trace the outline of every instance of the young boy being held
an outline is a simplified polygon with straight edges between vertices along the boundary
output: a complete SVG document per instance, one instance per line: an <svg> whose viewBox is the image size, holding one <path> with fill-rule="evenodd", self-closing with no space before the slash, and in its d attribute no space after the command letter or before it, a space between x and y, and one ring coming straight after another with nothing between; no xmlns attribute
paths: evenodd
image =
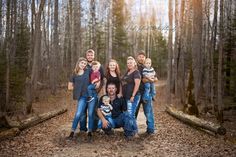
<svg viewBox="0 0 236 157"><path fill-rule="evenodd" d="M143 78L147 78L145 79L148 80L148 81L144 83L144 87L145 91L144 89L143 99L144 103L148 103L146 102L151 99L154 101L155 101L156 90L155 89L155 83L154 83L157 79L155 70L154 69L151 65L152 65L151 60L150 58L146 58L145 63L144 61L144 66L145 66L142 72Z"/></svg>
<svg viewBox="0 0 236 157"><path fill-rule="evenodd" d="M88 87L88 98L87 102L91 102L97 94L96 89L97 86L96 86L99 82L100 84L101 78L101 74L99 70L101 65L98 61L93 61L92 64L92 71L90 75L90 80L91 84Z"/></svg>
<svg viewBox="0 0 236 157"><path fill-rule="evenodd" d="M105 118L109 123L112 129L113 127L114 129L114 125L115 126L112 118L112 114L111 110L113 110L113 108L111 104L110 103L110 98L107 96L103 96L102 99L103 104L101 104L100 108L99 108ZM101 129L102 127L102 123L101 118L98 122L98 128Z"/></svg>

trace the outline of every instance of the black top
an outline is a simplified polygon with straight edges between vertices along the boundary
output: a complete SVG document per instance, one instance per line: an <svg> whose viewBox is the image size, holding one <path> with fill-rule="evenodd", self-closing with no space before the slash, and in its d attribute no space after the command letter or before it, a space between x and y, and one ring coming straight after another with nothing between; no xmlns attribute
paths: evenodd
<svg viewBox="0 0 236 157"><path fill-rule="evenodd" d="M119 98L117 97L111 102L109 103L111 104L113 108L112 113L112 118L116 118L117 117L122 113L127 110L127 106L123 98ZM101 106L103 103L102 101L103 97L104 96L102 96L99 101L98 108L101 108Z"/></svg>
<svg viewBox="0 0 236 157"><path fill-rule="evenodd" d="M110 83L114 83L117 89L117 93L116 91L117 95L120 91L120 87L121 81L119 77L118 76L114 77L109 73L108 74L106 79L107 79L106 85L106 89L107 89L107 85Z"/></svg>
<svg viewBox="0 0 236 157"><path fill-rule="evenodd" d="M70 81L71 82L73 83L73 98L74 100L78 100L81 96L87 96L87 88L90 82L89 79L90 69L86 69L82 75L78 75L74 74L71 76Z"/></svg>
<svg viewBox="0 0 236 157"><path fill-rule="evenodd" d="M126 72L126 73L122 78L122 93L125 99L130 99L133 93L134 88L135 84L135 81L133 80L137 79L141 79L141 76L139 71L137 70L135 70L135 71L128 75L128 72Z"/></svg>
<svg viewBox="0 0 236 157"><path fill-rule="evenodd" d="M142 72L145 66L142 64L138 64L138 69L140 73L141 77L141 79L143 79L143 77ZM139 88L139 92L142 94L144 91L144 83L142 81L142 80L141 80Z"/></svg>

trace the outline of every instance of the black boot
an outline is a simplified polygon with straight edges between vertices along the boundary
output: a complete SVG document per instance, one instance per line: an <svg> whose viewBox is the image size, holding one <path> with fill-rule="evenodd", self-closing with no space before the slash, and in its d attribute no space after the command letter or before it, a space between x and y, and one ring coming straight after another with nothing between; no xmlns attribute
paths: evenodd
<svg viewBox="0 0 236 157"><path fill-rule="evenodd" d="M73 130L67 138L68 140L72 140L74 136L74 133Z"/></svg>
<svg viewBox="0 0 236 157"><path fill-rule="evenodd" d="M90 132L88 132L88 141L91 142L92 140L92 133Z"/></svg>

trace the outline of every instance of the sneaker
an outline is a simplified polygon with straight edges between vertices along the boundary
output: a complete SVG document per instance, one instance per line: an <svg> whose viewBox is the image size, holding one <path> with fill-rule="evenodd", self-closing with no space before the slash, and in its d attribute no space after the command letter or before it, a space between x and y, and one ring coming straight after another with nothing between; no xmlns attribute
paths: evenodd
<svg viewBox="0 0 236 157"><path fill-rule="evenodd" d="M87 98L87 102L91 102L93 99L94 101L94 97L90 96Z"/></svg>

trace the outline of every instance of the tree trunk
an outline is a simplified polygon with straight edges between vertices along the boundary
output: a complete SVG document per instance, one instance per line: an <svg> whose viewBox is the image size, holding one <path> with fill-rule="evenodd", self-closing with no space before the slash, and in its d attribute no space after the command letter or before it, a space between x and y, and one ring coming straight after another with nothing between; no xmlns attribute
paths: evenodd
<svg viewBox="0 0 236 157"><path fill-rule="evenodd" d="M65 113L68 110L64 108L60 109L56 109L56 110L45 113L31 117L20 122L13 121L10 123L8 124L11 126L8 126L13 128L0 132L0 138L1 140L15 136L19 134L21 129L22 130L23 130L36 125L47 120L52 118L58 115Z"/></svg>
<svg viewBox="0 0 236 157"><path fill-rule="evenodd" d="M17 20L17 1L12 1L11 21L11 27L12 31L10 32L12 32L11 39L12 37L10 52L11 50L10 60L10 64L13 65L15 64L16 50L16 42L17 26L17 22L16 24Z"/></svg>
<svg viewBox="0 0 236 157"><path fill-rule="evenodd" d="M201 88L201 84L202 62L202 0L193 0L193 36L192 53L193 65L194 83L194 92L195 98L197 105L199 102L199 93Z"/></svg>
<svg viewBox="0 0 236 157"><path fill-rule="evenodd" d="M60 62L59 55L59 43L58 26L58 0L55 0L54 3L54 16L53 39L53 51L51 51L51 55L50 59L51 59L50 65L51 63L50 70L50 82L51 92L54 96L56 93L56 87L58 84L58 75L56 75L61 73L59 71L60 69L58 65L59 60Z"/></svg>
<svg viewBox="0 0 236 157"><path fill-rule="evenodd" d="M34 50L34 43L35 27L35 0L32 0L31 7L31 38L30 51L28 57L28 67L27 65L28 69L28 75L31 75L32 69L33 60Z"/></svg>
<svg viewBox="0 0 236 157"><path fill-rule="evenodd" d="M79 36L81 36L80 32L81 26L81 19L80 15L81 10L80 5L81 7L80 1L74 1L73 18L73 32L72 37L73 35L72 46L72 54L73 68L76 63L78 58L79 55L80 57L81 48L80 41L81 37Z"/></svg>
<svg viewBox="0 0 236 157"><path fill-rule="evenodd" d="M185 114L181 111L179 111L171 107L167 107L166 112L173 116L174 117L182 121L183 121L183 122L195 127L198 127L211 131L220 135L224 135L226 134L226 130L223 126L216 124L215 124L211 122L200 119L194 116L189 115Z"/></svg>
<svg viewBox="0 0 236 157"><path fill-rule="evenodd" d="M172 89L177 97L178 97L178 92L179 94L178 89L179 89L178 84L178 67L179 45L179 21L178 23L179 14L178 7L179 9L179 4L178 0L175 0L175 29L176 27L175 36L174 51L173 55L174 59L173 72L174 76L172 82L173 82Z"/></svg>
<svg viewBox="0 0 236 157"><path fill-rule="evenodd" d="M37 88L38 75L39 69L40 50L41 46L41 15L44 7L45 1L46 0L41 0L38 13L36 14L35 23L35 31L34 35L33 56L33 62L31 74L31 80L30 82L32 87L31 94L32 92L32 96L34 99ZM27 109L27 113L30 113L32 108L32 104L28 104Z"/></svg>
<svg viewBox="0 0 236 157"><path fill-rule="evenodd" d="M71 52L71 27L70 23L71 19L70 12L70 7L73 7L69 5L71 1L69 1L67 5L67 11L65 21L65 29L64 46L64 65L66 73L67 79L71 74L72 69Z"/></svg>
<svg viewBox="0 0 236 157"><path fill-rule="evenodd" d="M2 21L3 23L2 9L3 3L2 5L2 0L0 0L0 51L2 48L2 41L3 43L2 39L3 39L2 35L3 31L2 30L3 25Z"/></svg>
<svg viewBox="0 0 236 157"><path fill-rule="evenodd" d="M90 46L95 52L96 53L97 53L96 47L97 49L96 41L97 43L96 34L96 9L95 0L90 0L90 8L91 24L91 42ZM94 55L96 56L98 55Z"/></svg>
<svg viewBox="0 0 236 157"><path fill-rule="evenodd" d="M185 62L184 64L185 58L185 52L186 54L185 43L186 39L185 35L186 29L185 31L186 26L185 21L185 0L181 0L180 15L179 27L180 25L179 33L180 31L179 40L179 58L177 64L177 77L178 91L180 98L181 103L184 104L185 100Z"/></svg>
<svg viewBox="0 0 236 157"><path fill-rule="evenodd" d="M212 105L212 107L215 111L215 108L213 104L214 104L214 56L216 41L217 27L218 11L218 0L215 0L214 9L214 16L213 21L211 34L210 49L209 51L210 55L210 101Z"/></svg>
<svg viewBox="0 0 236 157"><path fill-rule="evenodd" d="M7 5L6 20L6 33L5 42L4 46L5 45L6 61L6 86L5 101L5 105L2 106L2 110L3 112L6 111L6 107L10 106L9 105L10 97L9 98L10 90L10 48L11 38L10 19L10 12L11 6L10 8L11 1L9 1L11 0L7 1Z"/></svg>
<svg viewBox="0 0 236 157"><path fill-rule="evenodd" d="M218 111L218 115L217 117L219 122L222 123L223 123L223 110L222 93L222 72L223 56L223 50L224 38L223 34L224 32L224 28L223 24L224 20L223 13L224 15L224 0L220 0L220 15L219 32L220 30L219 39L219 51L218 66L217 89L217 99Z"/></svg>
<svg viewBox="0 0 236 157"><path fill-rule="evenodd" d="M109 11L108 22L109 26L108 24L109 29L108 27L109 30L108 35L108 52L107 55L108 53L107 61L112 58L112 36L113 38L112 33L112 27L113 29L112 22L112 9L113 1L110 1L109 4Z"/></svg>
<svg viewBox="0 0 236 157"><path fill-rule="evenodd" d="M172 69L172 55L173 51L172 46L173 34L172 36L173 31L172 33L173 23L173 13L172 4L172 0L169 0L169 29L168 46L168 70L167 87L167 104L171 104L171 91Z"/></svg>
<svg viewBox="0 0 236 157"><path fill-rule="evenodd" d="M18 135L20 132L21 131L17 128L13 128L0 132L0 139L1 141L5 139L11 138Z"/></svg>
<svg viewBox="0 0 236 157"><path fill-rule="evenodd" d="M34 126L40 123L56 116L66 112L68 110L64 108L61 109L56 109L56 110L45 113L38 115L34 116L24 120L25 121L21 121L19 126L11 126L13 127L17 127L21 130L23 130L30 127Z"/></svg>

